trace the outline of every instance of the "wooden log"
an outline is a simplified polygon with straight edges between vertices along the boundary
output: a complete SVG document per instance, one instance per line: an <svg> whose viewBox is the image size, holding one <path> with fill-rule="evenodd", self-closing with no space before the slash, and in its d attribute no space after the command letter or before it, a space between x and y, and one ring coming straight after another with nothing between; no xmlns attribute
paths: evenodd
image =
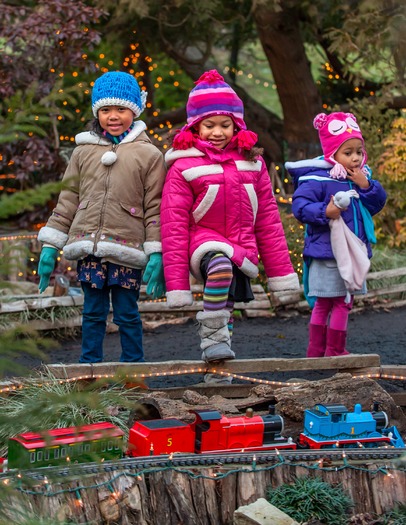
<svg viewBox="0 0 406 525"><path fill-rule="evenodd" d="M250 384L235 384L227 385L226 390L227 399L236 399L235 404L240 410L249 407L247 406L253 407L257 404L263 405L264 401L261 397L256 401L249 397L253 386L250 382ZM209 398L216 395L224 395L224 385L220 385L199 383L195 385L190 385L187 387L173 387L165 388L165 394L172 399L180 399L184 396L185 389L193 391ZM406 392L389 392L389 394L393 399L396 405L400 407L406 407ZM275 396L268 396L268 402L272 405L275 401ZM162 389L150 389L150 392L162 392ZM360 375L364 378L365 374L354 374L354 376ZM272 389L279 388L276 384Z"/></svg>
<svg viewBox="0 0 406 525"><path fill-rule="evenodd" d="M81 315L79 316L75 316L71 318L66 319L62 319L56 318L53 320L44 320L34 319L29 321L29 325L32 330L40 331L43 330L52 331L50 330L76 328L82 325L82 319ZM14 327L21 325L21 323L16 322L14 323L10 323L9 328Z"/></svg>
<svg viewBox="0 0 406 525"><path fill-rule="evenodd" d="M206 500L207 496L206 485L207 485L202 478L196 478L193 483L190 484L190 491L192 500L196 509L206 509ZM206 513L201 512L199 517L200 519L199 524L204 525L210 525L213 523L210 519L210 516ZM208 495L212 501L216 502L216 499L213 494ZM216 508L216 514L218 512Z"/></svg>
<svg viewBox="0 0 406 525"><path fill-rule="evenodd" d="M195 312L203 310L203 303L194 301L192 305L186 307L176 308L169 308L166 302L139 302L139 308L140 313L154 313L169 314ZM77 315L67 319L56 319L52 321L32 319L29 321L34 330L50 330L59 328L81 326L82 322L82 315ZM249 303L235 303L235 310L246 310L247 306L252 311L264 313L268 317L268 310L271 316L272 314L270 311L271 305L268 299L259 301L255 300ZM20 305L13 305L9 311L4 311L0 313L15 313L30 310L32 311L38 308L24 308ZM50 308L57 305L53 305L46 308ZM12 323L16 325L19 323Z"/></svg>
<svg viewBox="0 0 406 525"><path fill-rule="evenodd" d="M150 494L150 500L149 504L151 515L155 516L159 515L163 524L176 525L176 522L172 521L172 516L174 516L174 511L162 476L157 474L150 474L148 477L149 481L153 483L154 487Z"/></svg>
<svg viewBox="0 0 406 525"><path fill-rule="evenodd" d="M219 394L224 393L223 385L200 383L199 384L189 385L186 390L191 390L201 395L203 395L209 398ZM228 385L226 391L227 395L227 399L242 399L248 397L253 387L252 384L232 384ZM165 394L174 399L181 399L183 396L185 391L185 387L170 387L165 389ZM151 392L157 391L161 392L163 389L150 389Z"/></svg>
<svg viewBox="0 0 406 525"><path fill-rule="evenodd" d="M230 475L220 479L217 483L219 487L219 491L221 495L221 502L222 502L220 510L221 523L233 523L233 518L234 510L238 508L237 499L237 482L238 480L236 475Z"/></svg>
<svg viewBox="0 0 406 525"><path fill-rule="evenodd" d="M192 305L183 307L175 308L169 308L168 304L164 301L159 301L155 302L139 302L139 311L142 313L163 313L167 312L168 313L191 312L195 312L199 311L203 309L203 303L200 301L193 301Z"/></svg>
<svg viewBox="0 0 406 525"><path fill-rule="evenodd" d="M202 485L204 489L205 504L206 512L206 516L210 519L209 523L221 523L220 518L220 514L219 509L222 507L219 504L219 500L222 500L218 492L218 487L216 481L215 482L216 476L220 473L218 468L215 467L210 469L205 473L211 478L208 480L203 480Z"/></svg>
<svg viewBox="0 0 406 525"><path fill-rule="evenodd" d="M315 358L311 359L303 358L288 359L278 358L264 358L252 360L234 360L225 362L216 366L211 365L209 369L213 370L235 373L258 372L277 372L290 371L323 370L338 370L342 371L348 369L380 366L380 356L375 354L351 354L346 356L339 356L328 358Z"/></svg>
<svg viewBox="0 0 406 525"><path fill-rule="evenodd" d="M406 300L401 300L395 301L391 299L390 302L387 302L381 305L379 304L378 304L373 307L379 308L383 308L387 309L398 308L406 306Z"/></svg>
<svg viewBox="0 0 406 525"><path fill-rule="evenodd" d="M269 309L271 306L269 299L265 299L267 300L254 300L248 303L235 303L235 309L238 310L245 310L246 308L253 309Z"/></svg>
<svg viewBox="0 0 406 525"><path fill-rule="evenodd" d="M71 296L67 295L67 296L39 298L27 298L8 302L3 300L0 303L0 313L13 313L23 311L49 308L62 306L63 307L70 307L83 306L83 296Z"/></svg>
<svg viewBox="0 0 406 525"><path fill-rule="evenodd" d="M355 295L355 302L367 302L382 296L389 296L401 294L406 292L406 283L399 284L395 284L377 289L370 289L365 295ZM290 292L279 292L271 294L271 301L274 306L279 306L296 305L300 308L309 308L307 301L300 301L301 294L293 294Z"/></svg>
<svg viewBox="0 0 406 525"><path fill-rule="evenodd" d="M151 523L151 519L149 506L145 504L149 499L148 491L146 486L145 477L141 476L135 479L125 476L125 480L130 488L128 491L122 481L122 476L116 480L117 491L117 495L125 494L122 501L124 509L127 508L131 511L128 516L129 520L125 522L126 513L122 511L123 522L122 520L123 525L130 525L136 523L142 525L147 525ZM120 506L120 501L118 498L118 503Z"/></svg>
<svg viewBox="0 0 406 525"><path fill-rule="evenodd" d="M286 291L281 292L271 292L270 295L271 299L271 303L275 306L279 306L297 303L301 298L301 292Z"/></svg>
<svg viewBox="0 0 406 525"><path fill-rule="evenodd" d="M395 278L406 275L406 267L402 267L398 268L374 272L370 272L367 276L367 281L370 280L379 280L389 278Z"/></svg>
<svg viewBox="0 0 406 525"><path fill-rule="evenodd" d="M406 378L406 365L382 365L381 367L381 371L382 375L389 376L394 376L394 378L399 378L397 377L402 376L405 380Z"/></svg>
<svg viewBox="0 0 406 525"><path fill-rule="evenodd" d="M142 397L137 396L135 407L131 411L128 420L128 426L131 428L135 421L149 419L163 419L176 418L189 423L195 422L196 417L193 411L204 410L217 410L223 415L231 416L234 415L240 415L243 410L261 404L269 405L273 396L271 395L261 398L257 395L251 395L246 399L231 399L219 395L211 398L205 395L198 394L197 392L185 389L182 398L172 398L166 395L166 392L161 391L149 393Z"/></svg>
<svg viewBox="0 0 406 525"><path fill-rule="evenodd" d="M345 371L349 373L350 373L354 376L359 377L380 378L381 376L381 371L382 367L364 367L366 368L359 369L353 368L355 369L349 369Z"/></svg>
<svg viewBox="0 0 406 525"><path fill-rule="evenodd" d="M162 473L162 478L164 485L164 489L168 494L171 505L175 512L171 515L176 514L180 523L187 525L191 525L198 522L198 520L195 508L190 505L192 500L191 495L192 493L190 479L183 475L175 471L166 471ZM161 515L160 509L156 516Z"/></svg>
<svg viewBox="0 0 406 525"><path fill-rule="evenodd" d="M119 507L115 498L112 494L106 487L101 487L98 492L98 497L99 501L98 504L103 520L108 523L115 523L120 517L121 513ZM113 487L113 485L110 486Z"/></svg>
<svg viewBox="0 0 406 525"><path fill-rule="evenodd" d="M358 299L366 301L367 300L385 295L389 295L398 294L402 293L406 291L406 282L401 284L397 284L382 288L367 291L367 294L363 295L356 296Z"/></svg>
<svg viewBox="0 0 406 525"><path fill-rule="evenodd" d="M276 316L275 312L269 309L261 310L256 310L248 308L247 307L244 311L245 316L248 318L260 318L258 317L265 318L271 318Z"/></svg>
<svg viewBox="0 0 406 525"><path fill-rule="evenodd" d="M400 407L406 407L406 392L394 392L390 394L396 404Z"/></svg>
<svg viewBox="0 0 406 525"><path fill-rule="evenodd" d="M258 475L254 472L249 472L245 473L243 472L239 474L239 482L237 486L237 505L240 506L247 505L251 503L257 499L256 494L257 494L256 490L255 477ZM261 477L261 481L263 481L262 476Z"/></svg>

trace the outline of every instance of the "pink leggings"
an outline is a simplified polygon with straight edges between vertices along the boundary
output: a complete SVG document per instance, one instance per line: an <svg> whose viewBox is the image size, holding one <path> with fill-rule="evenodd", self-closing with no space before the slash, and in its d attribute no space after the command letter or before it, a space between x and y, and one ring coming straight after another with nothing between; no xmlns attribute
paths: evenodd
<svg viewBox="0 0 406 525"><path fill-rule="evenodd" d="M330 315L329 325L333 330L347 331L348 317L352 307L354 298L352 295L349 303L345 303L345 296L338 297L330 298L318 297L312 311L310 323L316 325L327 325L329 317Z"/></svg>

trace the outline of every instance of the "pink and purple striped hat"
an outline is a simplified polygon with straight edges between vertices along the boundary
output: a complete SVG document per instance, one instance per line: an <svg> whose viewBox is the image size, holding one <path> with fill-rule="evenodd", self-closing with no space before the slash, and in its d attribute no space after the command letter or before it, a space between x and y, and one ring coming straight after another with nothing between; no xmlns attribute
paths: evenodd
<svg viewBox="0 0 406 525"><path fill-rule="evenodd" d="M187 117L187 124L182 130L190 129L195 124L203 119L213 115L227 115L231 117L239 129L243 130L247 129L244 119L244 108L243 103L234 90L225 82L223 77L215 70L211 70L206 72L195 82L196 86L191 90L186 107Z"/></svg>

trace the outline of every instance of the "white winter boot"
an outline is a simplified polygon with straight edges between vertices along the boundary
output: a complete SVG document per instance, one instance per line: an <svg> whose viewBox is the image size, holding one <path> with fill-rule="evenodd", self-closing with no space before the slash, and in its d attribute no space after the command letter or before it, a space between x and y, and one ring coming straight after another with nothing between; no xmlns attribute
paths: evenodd
<svg viewBox="0 0 406 525"><path fill-rule="evenodd" d="M201 338L201 348L203 352L201 357L203 361L209 362L236 358L235 354L231 349L230 333L228 327L228 322L230 318L230 311L222 310L205 312L198 312L196 318L199 324L198 332Z"/></svg>

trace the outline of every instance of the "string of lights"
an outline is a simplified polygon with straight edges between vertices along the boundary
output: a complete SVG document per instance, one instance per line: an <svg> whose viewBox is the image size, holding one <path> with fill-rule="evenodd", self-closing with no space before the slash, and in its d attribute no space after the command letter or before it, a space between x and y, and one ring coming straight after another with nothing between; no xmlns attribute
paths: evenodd
<svg viewBox="0 0 406 525"><path fill-rule="evenodd" d="M162 377L211 373L242 380L252 383L275 386L284 386L287 382L279 381L267 380L226 371L209 366L187 368L180 370L172 370L152 372L144 372L137 374L127 374L118 377L118 374L89 374L79 375L72 378L41 380L38 381L38 387L43 386L46 382L47 384L56 383L62 384L90 380L110 380L126 382L135 382L146 379ZM387 374L379 372L380 373L355 374L351 377L354 379L380 379L405 381L406 377L403 375ZM21 382L16 384L9 384L0 388L0 393L8 393L26 388L28 385ZM296 386L302 384L299 382L289 382L289 386Z"/></svg>
<svg viewBox="0 0 406 525"><path fill-rule="evenodd" d="M7 242L18 240L27 240L36 239L38 234L36 233L23 233L25 234L17 233L19 234L0 235L0 241L9 241Z"/></svg>

